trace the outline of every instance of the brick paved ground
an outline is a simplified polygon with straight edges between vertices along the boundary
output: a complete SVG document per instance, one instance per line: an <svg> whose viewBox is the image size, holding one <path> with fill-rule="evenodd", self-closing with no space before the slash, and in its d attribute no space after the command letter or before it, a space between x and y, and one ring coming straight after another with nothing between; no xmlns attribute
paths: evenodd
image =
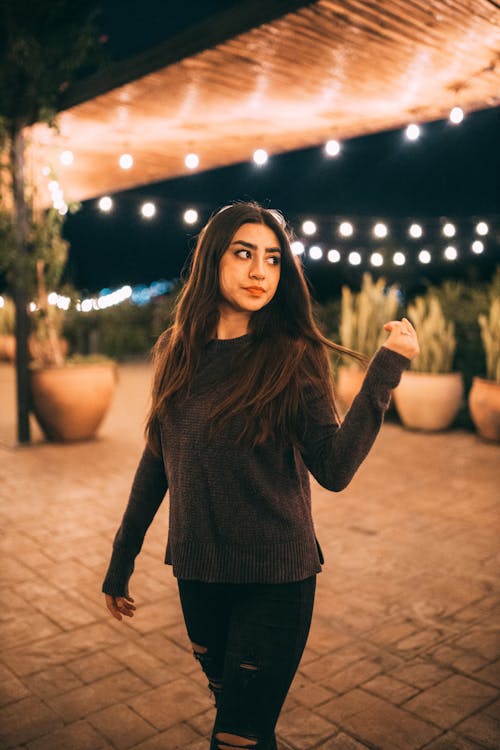
<svg viewBox="0 0 500 750"><path fill-rule="evenodd" d="M347 489L338 495L314 486L314 518L327 563L318 578L314 619L307 647L277 727L280 749L363 750L467 750L500 748L500 647L498 446L482 442L472 433L461 431L427 435L408 432L388 418L370 456ZM138 563L132 587L140 608L134 620L119 624L108 616L98 590L141 447L141 428L150 380L147 364L120 367L120 381L113 407L97 441L72 445L44 445L36 429L34 446L13 449L12 368L0 365L0 456L2 607L0 618L0 747L33 750L102 750L110 748L207 750L214 714L205 680L189 649L171 569L161 565L168 519L166 502L155 520Z"/></svg>

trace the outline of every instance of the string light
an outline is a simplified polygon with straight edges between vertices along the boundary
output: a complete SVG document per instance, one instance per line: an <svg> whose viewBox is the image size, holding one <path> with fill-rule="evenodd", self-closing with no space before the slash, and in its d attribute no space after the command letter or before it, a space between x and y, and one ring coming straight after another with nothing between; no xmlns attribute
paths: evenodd
<svg viewBox="0 0 500 750"><path fill-rule="evenodd" d="M456 229L454 225L452 223L448 222L443 226L443 230L442 231L445 236L449 238L453 237L456 233Z"/></svg>
<svg viewBox="0 0 500 750"><path fill-rule="evenodd" d="M323 253L322 249L318 246L314 245L310 247L309 252L309 257L314 260L318 260L322 258L323 254Z"/></svg>
<svg viewBox="0 0 500 750"><path fill-rule="evenodd" d="M74 163L74 155L72 151L70 150L64 150L60 155L60 160L62 164L68 166Z"/></svg>
<svg viewBox="0 0 500 750"><path fill-rule="evenodd" d="M302 227L302 232L307 235L310 236L316 233L317 229L316 223L311 220L307 220L303 222Z"/></svg>
<svg viewBox="0 0 500 750"><path fill-rule="evenodd" d="M341 236L346 237L352 236L354 230L352 224L349 222L345 221L340 224L339 228L339 232Z"/></svg>
<svg viewBox="0 0 500 750"><path fill-rule="evenodd" d="M388 230L387 226L383 223L376 223L373 229L373 233L375 237L380 238L384 238L388 235Z"/></svg>
<svg viewBox="0 0 500 750"><path fill-rule="evenodd" d="M451 260L456 260L458 253L457 254L457 249L453 246L447 246L445 249L444 253L444 257L448 260L453 261Z"/></svg>
<svg viewBox="0 0 500 750"><path fill-rule="evenodd" d="M98 206L101 211L107 213L111 211L113 207L113 200L108 196L102 196L98 202Z"/></svg>
<svg viewBox="0 0 500 750"><path fill-rule="evenodd" d="M484 250L484 244L481 240L476 240L472 242L471 249L475 254L481 254Z"/></svg>
<svg viewBox="0 0 500 750"><path fill-rule="evenodd" d="M199 216L197 211L194 209L188 209L184 212L183 216L184 222L190 225L191 225L195 224L198 220Z"/></svg>
<svg viewBox="0 0 500 750"><path fill-rule="evenodd" d="M417 224L418 223L414 223L409 227L409 232L410 236L416 239L421 238L423 233L421 225Z"/></svg>
<svg viewBox="0 0 500 750"><path fill-rule="evenodd" d="M430 263L431 259L431 255L429 251L425 250L422 250L418 255L418 259L422 264L426 264Z"/></svg>
<svg viewBox="0 0 500 750"><path fill-rule="evenodd" d="M393 261L395 265L401 266L405 264L406 260L404 253L400 252L396 252L393 256Z"/></svg>
<svg viewBox="0 0 500 750"><path fill-rule="evenodd" d="M128 153L123 153L119 158L119 165L122 169L126 170L131 168L133 166L134 162L132 155Z"/></svg>
<svg viewBox="0 0 500 750"><path fill-rule="evenodd" d="M332 263L336 263L340 261L341 257L341 256L338 250L334 249L330 249L327 255L328 261Z"/></svg>
<svg viewBox="0 0 500 750"><path fill-rule="evenodd" d="M383 265L384 260L382 254L376 252L371 255L370 260L371 264L376 267L379 267Z"/></svg>
<svg viewBox="0 0 500 750"><path fill-rule="evenodd" d="M290 248L291 246L292 253L297 256L303 254L305 249L303 243L297 240L297 241L292 242Z"/></svg>
<svg viewBox="0 0 500 750"><path fill-rule="evenodd" d="M463 111L460 107L456 106L451 110L449 117L450 122L453 124L457 124L461 123L464 118L464 113Z"/></svg>
<svg viewBox="0 0 500 750"><path fill-rule="evenodd" d="M358 265L360 264L362 259L360 253L356 252L357 251L353 251L349 253L348 258L349 263L353 265Z"/></svg>
<svg viewBox="0 0 500 750"><path fill-rule="evenodd" d="M200 161L199 156L195 153L190 153L186 155L184 162L186 167L190 169L196 169L199 165Z"/></svg>
<svg viewBox="0 0 500 750"><path fill-rule="evenodd" d="M410 124L406 129L405 134L406 134L406 138L411 141L414 141L418 139L420 135L420 129L418 125L414 124Z"/></svg>
<svg viewBox="0 0 500 750"><path fill-rule="evenodd" d="M336 140L329 140L325 145L324 150L327 155L332 157L337 156L340 152L340 143Z"/></svg>
<svg viewBox="0 0 500 750"><path fill-rule="evenodd" d="M258 149L254 150L253 157L253 161L259 166L265 165L268 160L268 156L267 152L263 149Z"/></svg>
<svg viewBox="0 0 500 750"><path fill-rule="evenodd" d="M476 225L475 229L476 233L480 235L480 236L484 236L488 234L489 228L486 222L482 221Z"/></svg>
<svg viewBox="0 0 500 750"><path fill-rule="evenodd" d="M143 217L148 219L153 217L156 213L156 209L155 205L151 202L145 202L141 207L141 213Z"/></svg>

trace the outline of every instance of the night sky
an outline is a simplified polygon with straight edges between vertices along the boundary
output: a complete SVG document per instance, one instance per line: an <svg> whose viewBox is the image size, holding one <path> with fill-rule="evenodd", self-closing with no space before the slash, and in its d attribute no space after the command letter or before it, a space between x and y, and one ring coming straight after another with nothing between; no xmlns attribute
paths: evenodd
<svg viewBox="0 0 500 750"><path fill-rule="evenodd" d="M305 271L318 298L336 294L341 283L358 284L364 269L418 291L427 280L435 283L445 278L488 278L500 260L499 198L500 192L500 108L472 112L456 127L445 120L424 124L420 140L407 142L402 129L343 141L341 154L335 158L325 158L322 143L315 148L273 156L263 168L248 162L207 172L197 172L181 178L113 195L115 209L109 215L99 212L96 200L83 203L80 212L67 218L65 233L72 245L66 278L88 293L127 284L148 284L161 278L172 279L178 277L201 226L215 209L236 199L252 199L282 210L299 236L302 220L311 217L319 224L313 244L344 249L335 238L331 216L354 221L356 216L366 217L348 249L360 249L364 261L354 269L344 260L338 264L304 259ZM194 23L238 2L155 2L148 0L141 2L104 2L99 24L108 41L109 54L113 60L123 59L176 34ZM487 237L484 255L476 256L470 252L471 221L457 222L459 232L453 243L459 251L459 260L453 262L437 260L445 244L435 242L439 216L487 218L496 215L495 231ZM368 265L367 252L376 247L368 236L369 218L385 220L392 230L387 248L404 250L412 257L424 246L430 248L436 261L424 267L410 258L404 269L386 263L379 272ZM411 243L402 233L414 219L429 227L425 243ZM194 206L200 214L200 223L188 228L181 219L184 209ZM138 212L145 199L156 203L157 215L145 221Z"/></svg>

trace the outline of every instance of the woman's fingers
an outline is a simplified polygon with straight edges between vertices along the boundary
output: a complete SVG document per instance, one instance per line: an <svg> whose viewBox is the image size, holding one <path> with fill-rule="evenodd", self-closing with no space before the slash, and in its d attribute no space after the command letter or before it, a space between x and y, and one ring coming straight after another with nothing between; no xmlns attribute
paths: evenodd
<svg viewBox="0 0 500 750"><path fill-rule="evenodd" d="M122 615L129 617L133 617L134 611L136 608L132 601L134 601L132 597L114 597L105 593L105 599L106 605L112 616L116 619L120 621L122 620Z"/></svg>
<svg viewBox="0 0 500 750"><path fill-rule="evenodd" d="M385 347L393 350L411 359L413 359L420 352L416 332L410 321L405 316L400 320L396 320L390 321L384 324L383 328L389 332L389 336L384 343Z"/></svg>

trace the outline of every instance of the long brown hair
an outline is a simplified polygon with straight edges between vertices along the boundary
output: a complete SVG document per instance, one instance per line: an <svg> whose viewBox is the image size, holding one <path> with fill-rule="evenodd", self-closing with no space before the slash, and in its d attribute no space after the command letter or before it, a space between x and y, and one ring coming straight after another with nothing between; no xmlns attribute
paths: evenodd
<svg viewBox="0 0 500 750"><path fill-rule="evenodd" d="M245 413L245 428L239 438L255 446L271 439L280 442L301 440L296 433L297 418L304 401L304 386L313 385L326 395L332 413L340 423L329 364L327 349L349 356L366 366L368 358L364 355L334 343L323 335L314 320L310 293L302 270L301 261L293 255L290 246L291 235L282 216L277 211L265 208L254 202L236 202L214 214L200 233L190 264L187 279L176 302L174 322L158 339L152 350L154 371L151 405L146 421L145 434L151 450L159 456L158 420L170 400L189 393L190 384L199 364L203 348L213 336L219 317L219 263L238 228L247 223L264 224L274 232L279 241L281 252L281 266L279 283L273 299L250 317L248 339L238 352L238 358L228 375L225 390L211 416L212 430L220 430L228 419L239 413Z"/></svg>

